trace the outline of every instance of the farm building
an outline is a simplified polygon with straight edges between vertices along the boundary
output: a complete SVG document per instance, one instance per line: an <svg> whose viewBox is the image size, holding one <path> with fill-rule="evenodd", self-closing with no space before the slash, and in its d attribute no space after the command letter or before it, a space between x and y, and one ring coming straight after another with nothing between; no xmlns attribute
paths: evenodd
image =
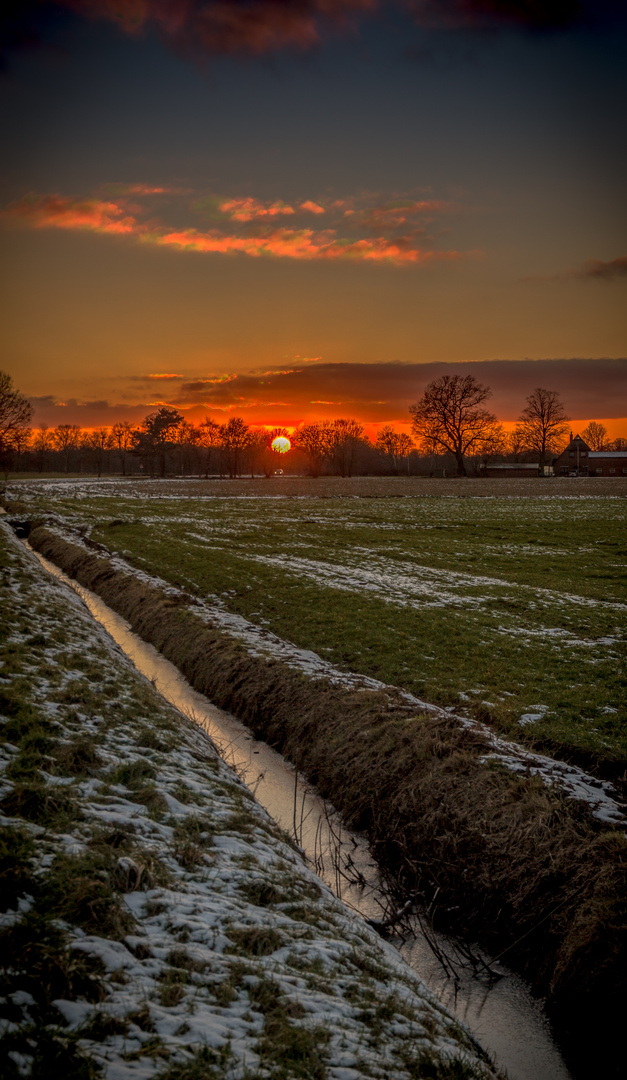
<svg viewBox="0 0 627 1080"><path fill-rule="evenodd" d="M575 435L562 453L553 462L554 475L561 476L627 476L627 451L592 451L579 435Z"/></svg>
<svg viewBox="0 0 627 1080"><path fill-rule="evenodd" d="M508 463L504 464L488 464L481 467L481 475L490 478L496 477L511 478L537 477L540 473L540 469L537 463Z"/></svg>
<svg viewBox="0 0 627 1080"><path fill-rule="evenodd" d="M590 452L588 456L589 460L589 476L627 476L627 451L600 451L598 452Z"/></svg>

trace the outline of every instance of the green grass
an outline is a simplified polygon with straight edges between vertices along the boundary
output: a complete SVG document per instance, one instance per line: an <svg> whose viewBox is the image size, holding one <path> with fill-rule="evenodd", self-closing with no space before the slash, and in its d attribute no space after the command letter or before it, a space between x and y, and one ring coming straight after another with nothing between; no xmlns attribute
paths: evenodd
<svg viewBox="0 0 627 1080"><path fill-rule="evenodd" d="M345 669L360 672L402 687L433 703L461 708L518 739L555 751L621 761L627 759L625 609L627 602L625 500L620 498L498 497L492 499L451 496L392 499L182 499L72 498L56 494L54 509L72 523L92 526L92 537L140 567L200 596L216 595L232 610ZM520 716L542 712L543 718L521 727ZM365 587L373 571L381 575L374 590ZM37 497L37 509L47 510L44 495Z"/></svg>

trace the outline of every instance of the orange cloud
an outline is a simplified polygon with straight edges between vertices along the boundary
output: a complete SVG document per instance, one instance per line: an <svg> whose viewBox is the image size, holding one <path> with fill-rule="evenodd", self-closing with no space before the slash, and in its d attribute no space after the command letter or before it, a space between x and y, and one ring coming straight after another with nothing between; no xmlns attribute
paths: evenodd
<svg viewBox="0 0 627 1080"><path fill-rule="evenodd" d="M29 195L13 205L2 215L6 218L21 221L35 228L59 228L71 230L89 230L98 232L120 234L131 234L137 231L137 221L131 216L121 217L125 212L124 208L111 201L89 200L75 200L58 196L48 196L40 197Z"/></svg>
<svg viewBox="0 0 627 1080"><path fill-rule="evenodd" d="M325 208L318 204L310 200L306 200L300 204L299 209L308 212L316 214L316 215L325 213Z"/></svg>
<svg viewBox="0 0 627 1080"><path fill-rule="evenodd" d="M355 240L349 240L338 238L334 229L315 232L310 229L296 230L279 228L261 235L251 236L230 235L214 230L202 233L194 229L179 230L163 234L146 233L143 238L146 242L201 252L242 253L256 257L264 255L302 260L330 260L381 261L399 264L460 260L465 256L457 251L437 252L419 249L413 246L411 238L398 238L392 241L381 237Z"/></svg>
<svg viewBox="0 0 627 1080"><path fill-rule="evenodd" d="M152 380L164 380L179 379L183 377L177 374L167 373L150 373L147 377Z"/></svg>
<svg viewBox="0 0 627 1080"><path fill-rule="evenodd" d="M251 197L215 200L221 213L230 217L229 227L202 229L182 226L174 229L149 214L139 201L125 205L123 200L91 198L81 200L57 195L41 196L30 194L0 214L4 220L37 229L52 228L124 235L137 241L156 246L203 253L242 254L252 257L273 257L299 260L376 262L400 265L421 265L478 256L478 252L438 251L418 244L419 231L413 228L403 234L379 235L405 219L408 214L448 205L443 203L418 203L394 204L359 212L355 219L357 229L372 233L361 237L341 235L339 228L313 229L264 224L282 215L294 215L294 208L280 201L263 203ZM319 204L309 201L299 205L315 215L326 212ZM150 195L159 190L146 185L134 185Z"/></svg>
<svg viewBox="0 0 627 1080"><path fill-rule="evenodd" d="M264 204L252 198L228 199L219 203L219 210L233 220L241 222L247 222L254 220L294 214L294 209L290 206L279 201L269 204Z"/></svg>

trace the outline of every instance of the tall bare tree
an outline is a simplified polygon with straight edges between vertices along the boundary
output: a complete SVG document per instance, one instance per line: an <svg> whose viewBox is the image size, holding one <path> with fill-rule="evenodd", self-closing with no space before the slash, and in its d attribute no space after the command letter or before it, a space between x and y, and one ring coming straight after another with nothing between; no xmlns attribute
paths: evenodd
<svg viewBox="0 0 627 1080"><path fill-rule="evenodd" d="M364 428L358 421L348 418L339 418L323 425L326 443L326 450L334 466L340 473L342 477L351 476L357 447L364 436Z"/></svg>
<svg viewBox="0 0 627 1080"><path fill-rule="evenodd" d="M490 388L481 384L472 376L445 376L427 385L420 401L410 407L413 431L420 449L432 453L449 452L456 457L458 477L467 475L465 461L468 455L489 452L490 447L502 440L502 428L498 423L496 415L481 407L491 395Z"/></svg>
<svg viewBox="0 0 627 1080"><path fill-rule="evenodd" d="M581 431L581 438L585 441L592 451L600 451L608 449L608 433L607 428L603 424L593 420Z"/></svg>
<svg viewBox="0 0 627 1080"><path fill-rule="evenodd" d="M385 425L378 431L375 445L375 449L389 458L394 474L398 473L399 461L407 459L415 445L412 439L405 433L398 432L390 425Z"/></svg>
<svg viewBox="0 0 627 1080"><path fill-rule="evenodd" d="M126 477L126 455L135 445L137 438L137 428L132 425L129 421L125 420L113 425L111 432L120 455L122 475Z"/></svg>
<svg viewBox="0 0 627 1080"><path fill-rule="evenodd" d="M9 451L14 449L14 443L17 433L28 427L33 414L33 408L28 399L15 388L11 376L7 373L0 371L0 456L4 456Z"/></svg>
<svg viewBox="0 0 627 1080"><path fill-rule="evenodd" d="M108 427L101 427L84 432L82 446L90 453L94 460L98 477L102 476L103 464L106 460L110 469L110 462L107 457L108 452L115 447L115 439Z"/></svg>
<svg viewBox="0 0 627 1080"><path fill-rule="evenodd" d="M69 457L72 450L78 448L81 432L79 425L62 424L57 426L51 433L52 443L55 449L63 454L64 462L64 470L67 474L69 465Z"/></svg>
<svg viewBox="0 0 627 1080"><path fill-rule="evenodd" d="M231 417L228 422L220 427L221 443L224 449L230 477L235 478L238 474L240 462L244 450L248 447L250 439L250 428L241 417Z"/></svg>
<svg viewBox="0 0 627 1080"><path fill-rule="evenodd" d="M519 418L519 423L522 429L525 448L538 456L540 465L546 464L549 457L560 453L564 445L564 437L568 429L569 418L565 413L559 394L555 391L537 387L526 399L527 403Z"/></svg>
<svg viewBox="0 0 627 1080"><path fill-rule="evenodd" d="M46 459L46 453L52 449L52 433L50 428L45 423L41 423L38 427L34 436L33 447L37 454L37 461L39 473L44 470Z"/></svg>
<svg viewBox="0 0 627 1080"><path fill-rule="evenodd" d="M212 461L213 451L221 445L220 426L214 421L208 417L199 424L199 444L202 448L203 464L205 479L209 476L210 468Z"/></svg>
<svg viewBox="0 0 627 1080"><path fill-rule="evenodd" d="M325 427L319 422L314 422L301 425L294 433L292 437L293 445L304 452L309 460L309 471L312 477L318 477L322 469L326 448Z"/></svg>

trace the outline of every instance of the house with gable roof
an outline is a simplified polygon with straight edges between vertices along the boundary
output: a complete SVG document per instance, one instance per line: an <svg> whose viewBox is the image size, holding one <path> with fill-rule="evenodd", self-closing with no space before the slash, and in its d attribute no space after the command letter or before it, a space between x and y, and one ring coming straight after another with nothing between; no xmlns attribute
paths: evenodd
<svg viewBox="0 0 627 1080"><path fill-rule="evenodd" d="M609 477L627 476L627 451L592 451L578 434L573 437L572 432L570 442L561 454L553 460L553 471L555 476L605 476Z"/></svg>

